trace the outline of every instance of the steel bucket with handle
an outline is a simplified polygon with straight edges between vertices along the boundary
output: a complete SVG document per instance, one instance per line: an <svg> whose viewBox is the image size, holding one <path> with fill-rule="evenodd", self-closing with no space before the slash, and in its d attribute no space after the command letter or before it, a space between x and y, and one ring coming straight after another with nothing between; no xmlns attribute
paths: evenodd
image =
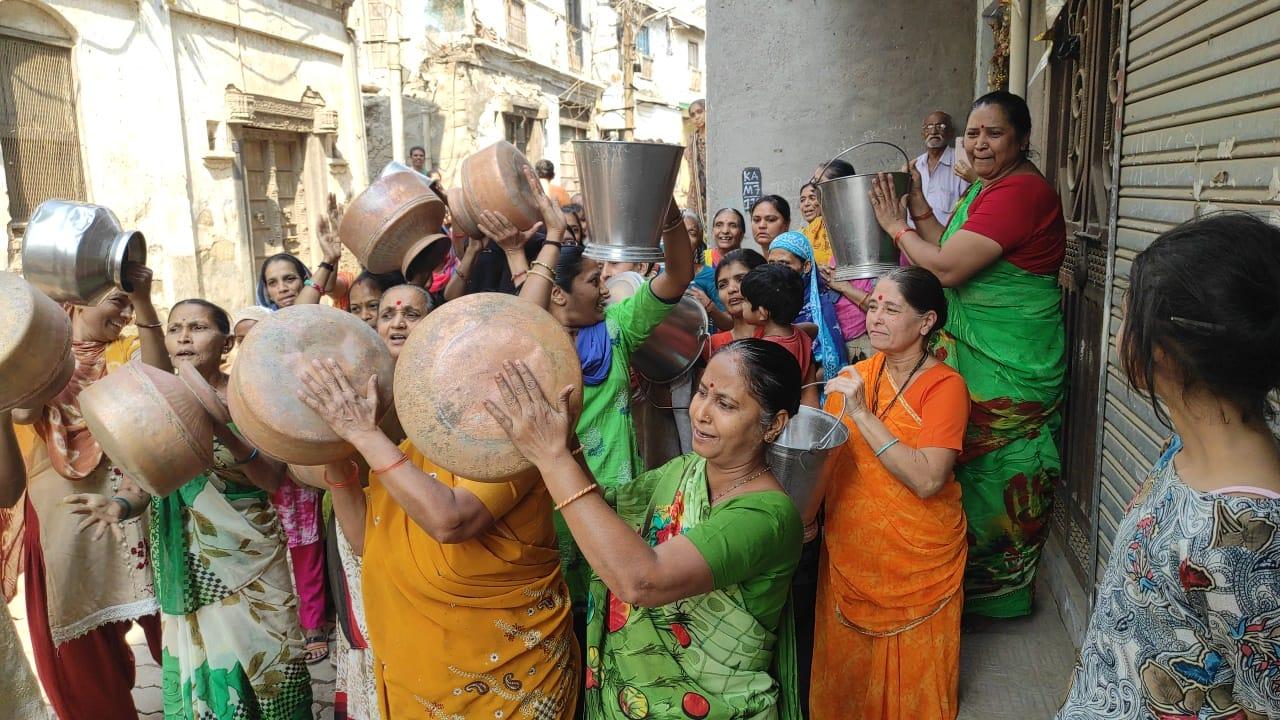
<svg viewBox="0 0 1280 720"><path fill-rule="evenodd" d="M874 181L879 173L868 173L848 176L819 182L817 188L825 224L837 265L834 276L838 280L877 278L899 266L899 251L890 235L882 230L877 220L869 195L874 189ZM888 173L900 197L906 195L910 190L911 178L908 172L894 171ZM899 151L909 165L910 159L902 148L888 142L870 141L857 144L839 153L833 160L857 148L872 144L887 145Z"/></svg>
<svg viewBox="0 0 1280 720"><path fill-rule="evenodd" d="M816 518L825 494L824 468L833 451L845 443L849 436L848 428L836 416L819 409L801 406L796 416L791 418L781 434L768 448L769 461L773 474L796 506L806 526L811 525Z"/></svg>
<svg viewBox="0 0 1280 720"><path fill-rule="evenodd" d="M574 141L577 168L591 229L590 241L585 244L584 255L605 262L659 262L664 256L659 242L684 150L683 146L663 143L620 141L580 141Z"/></svg>

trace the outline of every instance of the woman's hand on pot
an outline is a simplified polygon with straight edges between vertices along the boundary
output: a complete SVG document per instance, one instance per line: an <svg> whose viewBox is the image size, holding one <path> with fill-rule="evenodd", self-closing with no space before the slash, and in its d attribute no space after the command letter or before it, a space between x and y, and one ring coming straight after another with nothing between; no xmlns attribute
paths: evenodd
<svg viewBox="0 0 1280 720"><path fill-rule="evenodd" d="M304 360L294 371L302 382L303 389L298 391L298 397L321 417L337 435L348 442L362 433L377 431L377 375L371 376L362 395L355 391L345 373L333 358L322 361L316 358L308 362Z"/></svg>
<svg viewBox="0 0 1280 720"><path fill-rule="evenodd" d="M546 230L546 235L549 240L558 241L563 238L567 230L567 224L564 218L564 213L546 193L531 167L526 165L523 169L527 181L535 196L542 220L542 225ZM532 238L532 232L528 236Z"/></svg>
<svg viewBox="0 0 1280 720"><path fill-rule="evenodd" d="M539 466L563 453L568 453L574 422L569 401L575 388L570 385L561 390L553 405L544 394L539 382L524 363L507 361L504 365L504 371L494 376L499 392L501 405L490 400L485 401L485 408L504 430L518 451L534 465Z"/></svg>
<svg viewBox="0 0 1280 720"><path fill-rule="evenodd" d="M84 493L69 495L63 499L63 503L68 506L71 513L83 516L76 529L79 533L94 527L93 541L101 540L109 529L117 540L123 539L120 527L124 509L123 505L101 494Z"/></svg>
<svg viewBox="0 0 1280 720"><path fill-rule="evenodd" d="M542 225L538 222L528 231L522 232L501 213L489 210L483 210L477 221L477 225L485 236L495 243L506 253L522 251L523 247Z"/></svg>
<svg viewBox="0 0 1280 720"><path fill-rule="evenodd" d="M694 286L690 286L685 292L699 302L706 310L710 311L716 309L712 300L700 289Z"/></svg>
<svg viewBox="0 0 1280 720"><path fill-rule="evenodd" d="M891 234L895 234L906 226L908 196L899 196L890 174L886 173L879 173L873 181L873 189L868 193L878 222L883 230Z"/></svg>
<svg viewBox="0 0 1280 720"><path fill-rule="evenodd" d="M953 173L957 176L970 183L975 182L978 178L971 165L964 159L960 158L956 158L953 164Z"/></svg>
<svg viewBox="0 0 1280 720"><path fill-rule="evenodd" d="M821 278L829 288L843 294L849 292L853 291L854 288L851 282L847 280L839 280L835 279L835 268L828 265L818 265L818 271Z"/></svg>
<svg viewBox="0 0 1280 720"><path fill-rule="evenodd" d="M825 391L828 395L838 393L845 397L845 414L852 417L868 411L865 394L865 385L861 376L852 366L846 366L837 376L826 383Z"/></svg>
<svg viewBox="0 0 1280 720"><path fill-rule="evenodd" d="M121 271L122 283L132 289L127 293L134 305L151 304L151 295L154 272L144 264L136 262L126 262Z"/></svg>

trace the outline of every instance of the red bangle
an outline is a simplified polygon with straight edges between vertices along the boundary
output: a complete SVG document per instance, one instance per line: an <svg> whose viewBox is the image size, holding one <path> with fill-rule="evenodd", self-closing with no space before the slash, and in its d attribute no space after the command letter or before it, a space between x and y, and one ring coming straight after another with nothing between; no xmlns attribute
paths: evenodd
<svg viewBox="0 0 1280 720"><path fill-rule="evenodd" d="M408 462L409 458L402 452L399 459L383 468L371 470L373 473L382 476L391 471Z"/></svg>
<svg viewBox="0 0 1280 720"><path fill-rule="evenodd" d="M893 241L895 246L900 248L900 239L906 234L910 232L914 232L914 229L908 226L901 230L896 233L893 237Z"/></svg>
<svg viewBox="0 0 1280 720"><path fill-rule="evenodd" d="M338 489L348 487L356 481L358 473L358 464L354 461L349 461L350 471L349 476L337 483L330 482L328 478L328 468L326 465L323 476L323 480L331 489Z"/></svg>

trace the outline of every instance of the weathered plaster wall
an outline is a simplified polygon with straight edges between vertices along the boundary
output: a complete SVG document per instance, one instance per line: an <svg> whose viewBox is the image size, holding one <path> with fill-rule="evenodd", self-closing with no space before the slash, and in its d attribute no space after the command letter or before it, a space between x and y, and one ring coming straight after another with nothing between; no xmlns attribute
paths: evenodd
<svg viewBox="0 0 1280 720"><path fill-rule="evenodd" d="M899 3L870 0L820 0L816 2L743 2L739 0L708 0L708 201L711 207L741 207L741 174L744 167L761 168L764 192L781 194L797 205L799 186L811 176L816 165L856 142L874 139L896 142L913 155L920 153L919 123L932 109L943 109L961 117L972 100L975 37L972 10L968 3L928 0ZM878 169L903 162L887 147L851 157L857 168Z"/></svg>
<svg viewBox="0 0 1280 720"><path fill-rule="evenodd" d="M296 102L308 86L322 95L328 108L340 111L332 155L352 161L332 163L314 146L308 154L308 176L322 178L326 189L345 201L366 182L363 137L359 100L343 19L280 0L144 0L136 4L98 0L6 0L5 24L49 36L59 27L71 40L76 105L88 201L111 207L124 226L141 230L148 239L148 262L156 272L155 299L162 310L183 297L202 296L232 309L250 302L254 275L247 235L242 226L240 187L231 167L231 133L227 126L226 86ZM308 262L314 259L313 243L308 239L301 254ZM323 197L308 204L318 214ZM9 221L4 201L1 220Z"/></svg>

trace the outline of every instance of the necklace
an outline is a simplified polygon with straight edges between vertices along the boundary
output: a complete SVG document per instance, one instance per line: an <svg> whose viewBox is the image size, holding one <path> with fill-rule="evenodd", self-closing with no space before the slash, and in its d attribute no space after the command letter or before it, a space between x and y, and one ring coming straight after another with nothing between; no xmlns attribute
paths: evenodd
<svg viewBox="0 0 1280 720"><path fill-rule="evenodd" d="M750 482L771 469L767 462L764 466L727 488L715 494L711 499L711 504L714 504L717 500L738 488Z"/></svg>
<svg viewBox="0 0 1280 720"><path fill-rule="evenodd" d="M876 375L872 391L872 403L871 410L876 417L882 419L899 399L913 377L920 370L930 354L926 351L922 355L920 359L881 413L878 408L880 383L885 373L887 362L881 365Z"/></svg>

